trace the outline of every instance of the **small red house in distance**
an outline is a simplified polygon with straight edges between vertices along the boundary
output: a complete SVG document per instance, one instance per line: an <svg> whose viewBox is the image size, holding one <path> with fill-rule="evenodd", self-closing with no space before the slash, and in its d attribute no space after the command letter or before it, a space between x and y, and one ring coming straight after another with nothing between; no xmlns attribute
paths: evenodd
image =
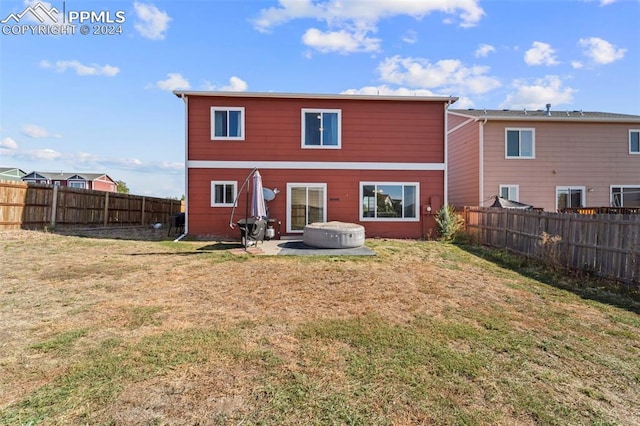
<svg viewBox="0 0 640 426"><path fill-rule="evenodd" d="M83 189L96 190L108 192L117 192L117 185L115 181L106 174L94 173L75 173L53 172L42 172L34 171L22 177L23 182L55 185Z"/></svg>
<svg viewBox="0 0 640 426"><path fill-rule="evenodd" d="M173 91L184 100L186 121L186 234L239 238L239 230L228 227L235 198L244 181L254 168L259 169L264 187L277 191L278 195L267 203L270 218L281 222L280 235L301 235L306 224L316 222L338 221L362 224L368 237L419 238L427 236L435 225L433 215L447 200L446 127L447 107L458 98L268 93ZM246 198L241 193L233 221L244 218Z"/></svg>

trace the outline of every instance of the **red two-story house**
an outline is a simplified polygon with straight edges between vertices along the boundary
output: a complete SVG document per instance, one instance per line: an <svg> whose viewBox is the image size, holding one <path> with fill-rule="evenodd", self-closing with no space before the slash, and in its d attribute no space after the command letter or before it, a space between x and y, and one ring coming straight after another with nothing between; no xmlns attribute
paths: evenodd
<svg viewBox="0 0 640 426"><path fill-rule="evenodd" d="M239 238L239 232L230 228L231 211L242 184L255 167L259 170L265 187L279 194L267 204L270 218L280 222L280 234L290 236L301 235L306 224L314 222L340 221L364 225L367 237L422 238L434 227L433 214L447 201L446 109L458 98L266 93L174 91L185 103L186 152L186 234ZM240 194L234 221L244 217L246 199Z"/></svg>

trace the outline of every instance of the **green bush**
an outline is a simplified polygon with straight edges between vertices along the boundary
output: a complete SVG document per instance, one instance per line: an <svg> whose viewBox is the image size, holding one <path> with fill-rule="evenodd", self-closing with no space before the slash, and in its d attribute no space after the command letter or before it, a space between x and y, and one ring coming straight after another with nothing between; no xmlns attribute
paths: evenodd
<svg viewBox="0 0 640 426"><path fill-rule="evenodd" d="M450 205L444 205L436 214L435 219L437 226L440 241L450 242L454 241L464 228L464 221L456 212L454 207Z"/></svg>

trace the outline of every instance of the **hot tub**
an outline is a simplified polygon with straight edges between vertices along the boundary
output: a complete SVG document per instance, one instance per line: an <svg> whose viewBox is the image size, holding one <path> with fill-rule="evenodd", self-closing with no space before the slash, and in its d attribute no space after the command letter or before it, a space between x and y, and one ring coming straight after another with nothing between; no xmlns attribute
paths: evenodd
<svg viewBox="0 0 640 426"><path fill-rule="evenodd" d="M313 223L305 226L303 234L303 243L308 246L319 248L331 248L335 249L344 248L354 248L364 245L365 239L364 227L357 224L332 221L331 222Z"/></svg>

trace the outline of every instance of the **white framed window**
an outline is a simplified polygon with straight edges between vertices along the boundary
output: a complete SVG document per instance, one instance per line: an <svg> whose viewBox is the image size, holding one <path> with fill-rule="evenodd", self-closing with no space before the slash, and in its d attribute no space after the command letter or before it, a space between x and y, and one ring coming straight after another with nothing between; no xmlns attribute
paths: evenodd
<svg viewBox="0 0 640 426"><path fill-rule="evenodd" d="M419 182L360 182L360 220L365 221L419 221Z"/></svg>
<svg viewBox="0 0 640 426"><path fill-rule="evenodd" d="M72 188L86 189L86 182L84 181L75 180L73 181L68 181L68 186Z"/></svg>
<svg viewBox="0 0 640 426"><path fill-rule="evenodd" d="M327 187L326 183L287 183L287 233L303 233L305 225L316 222L327 222Z"/></svg>
<svg viewBox="0 0 640 426"><path fill-rule="evenodd" d="M499 193L502 198L513 201L519 201L519 185L510 185L506 184L504 185L500 185L499 188Z"/></svg>
<svg viewBox="0 0 640 426"><path fill-rule="evenodd" d="M237 181L211 181L211 207L232 207L234 203L236 197L237 191Z"/></svg>
<svg viewBox="0 0 640 426"><path fill-rule="evenodd" d="M302 109L302 125L301 144L302 148L341 149L341 109Z"/></svg>
<svg viewBox="0 0 640 426"><path fill-rule="evenodd" d="M512 159L535 159L535 129L529 128L505 128L505 158Z"/></svg>
<svg viewBox="0 0 640 426"><path fill-rule="evenodd" d="M638 185L611 185L610 189L611 199L611 207L640 207L640 184Z"/></svg>
<svg viewBox="0 0 640 426"><path fill-rule="evenodd" d="M211 108L211 140L244 140L245 128L245 112L243 107L235 107L213 106Z"/></svg>
<svg viewBox="0 0 640 426"><path fill-rule="evenodd" d="M632 129L630 130L629 131L629 153L632 154L640 154L640 130L636 129Z"/></svg>
<svg viewBox="0 0 640 426"><path fill-rule="evenodd" d="M585 199L586 188L583 186L556 186L556 210L559 211L566 208L578 208L585 207L586 204Z"/></svg>

